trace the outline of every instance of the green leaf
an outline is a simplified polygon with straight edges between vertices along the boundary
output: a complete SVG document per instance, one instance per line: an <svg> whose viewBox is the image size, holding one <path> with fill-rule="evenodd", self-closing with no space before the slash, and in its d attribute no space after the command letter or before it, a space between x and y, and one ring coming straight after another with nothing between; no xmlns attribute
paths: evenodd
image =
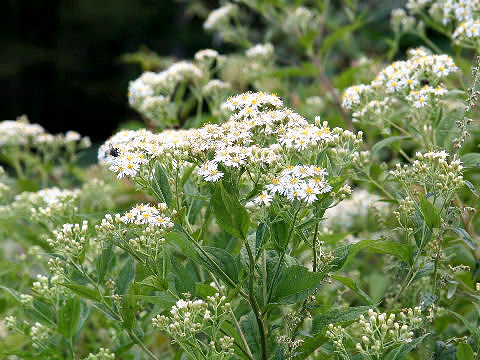
<svg viewBox="0 0 480 360"><path fill-rule="evenodd" d="M272 293L271 303L278 303L285 304L294 303L296 300L289 299L291 296L308 290L320 283L324 277L324 273L315 273L310 271L304 266L295 265L287 268L283 271Z"/></svg>
<svg viewBox="0 0 480 360"><path fill-rule="evenodd" d="M113 256L114 255L113 248L113 243L109 241L103 249L101 254L97 259L95 263L97 272L97 283L102 283L106 273L112 262Z"/></svg>
<svg viewBox="0 0 480 360"><path fill-rule="evenodd" d="M476 327L471 324L470 323L465 317L451 310L447 309L445 309L445 310L453 315L458 319L463 322L463 323L470 333L474 338L477 345L480 344L480 330Z"/></svg>
<svg viewBox="0 0 480 360"><path fill-rule="evenodd" d="M349 257L353 255L362 249L367 248L372 251L377 253L393 255L410 264L413 262L411 250L409 246L395 242L384 240L362 240L352 246Z"/></svg>
<svg viewBox="0 0 480 360"><path fill-rule="evenodd" d="M467 186L470 190L476 197L480 197L480 195L477 191L475 187L470 181L466 180L464 180L465 185L467 185Z"/></svg>
<svg viewBox="0 0 480 360"><path fill-rule="evenodd" d="M166 235L166 240L175 242L180 248L182 250L182 254L198 264L204 267L219 277L229 286L235 288L238 281L238 271L233 256L224 250L219 248L206 247L202 247L205 254L195 247L189 239L184 235L176 232L172 232Z"/></svg>
<svg viewBox="0 0 480 360"><path fill-rule="evenodd" d="M374 302L372 298L366 293L361 289L358 286L355 282L355 281L347 277L335 275L332 275L332 278L340 282L352 290L358 295L361 297L364 302L371 305L375 303Z"/></svg>
<svg viewBox="0 0 480 360"><path fill-rule="evenodd" d="M100 301L101 297L98 291L89 287L82 285L74 283L64 283L60 285L62 285L68 288L76 294L81 296L81 297L93 300Z"/></svg>
<svg viewBox="0 0 480 360"><path fill-rule="evenodd" d="M430 334L426 334L418 338L417 338L411 341L412 342L405 343L389 352L387 356L386 355L385 360L400 360L402 359L409 353L419 344L422 342L425 337L429 335Z"/></svg>
<svg viewBox="0 0 480 360"><path fill-rule="evenodd" d="M258 326L254 315L252 311L247 314L242 316L239 321L240 327L245 336L246 341L255 359L260 359L261 350L260 337Z"/></svg>
<svg viewBox="0 0 480 360"><path fill-rule="evenodd" d="M357 307L352 307L345 309L335 309L325 312L314 317L312 321L312 334L318 334L322 332L330 323L334 324L347 323L355 320L359 318L359 316L363 314L371 308L370 306L359 306Z"/></svg>
<svg viewBox="0 0 480 360"><path fill-rule="evenodd" d="M321 333L314 336L315 337L305 339L303 343L297 350L297 354L295 358L295 360L303 360L307 359L310 355L322 345L329 340L328 339L323 333Z"/></svg>
<svg viewBox="0 0 480 360"><path fill-rule="evenodd" d="M455 232L464 242L471 250L475 250L475 245L474 247L473 241L471 237L465 229L457 227L450 227L449 229Z"/></svg>
<svg viewBox="0 0 480 360"><path fill-rule="evenodd" d="M268 226L264 223L260 223L256 231L255 238L255 245L256 253L258 256L259 250L263 247L267 240L269 235L269 230Z"/></svg>
<svg viewBox="0 0 480 360"><path fill-rule="evenodd" d="M456 357L457 355L457 360L474 360L474 354L472 349L469 344L464 343L460 343L457 348Z"/></svg>
<svg viewBox="0 0 480 360"><path fill-rule="evenodd" d="M178 296L182 298L182 294L186 293L190 293L192 298L195 298L196 293L196 289L195 282L188 272L186 270L178 261L175 257L172 257L171 260L173 273L175 274L175 288Z"/></svg>
<svg viewBox="0 0 480 360"><path fill-rule="evenodd" d="M385 147L389 146L395 142L405 139L410 138L410 136L393 136L382 140L376 143L372 147L371 152L372 156L379 151Z"/></svg>
<svg viewBox="0 0 480 360"><path fill-rule="evenodd" d="M135 284L137 284L145 286L157 291L163 291L167 289L168 289L168 283L166 280L154 275L151 275L139 282L135 282Z"/></svg>
<svg viewBox="0 0 480 360"><path fill-rule="evenodd" d="M462 161L464 169L465 168L478 168L480 165L480 153L470 153L462 156L461 156L460 160Z"/></svg>
<svg viewBox="0 0 480 360"><path fill-rule="evenodd" d="M173 296L165 292L160 292L162 293L158 293L155 295L130 295L130 296L139 301L145 301L145 302L157 305L164 309L167 309L171 307L171 306L175 304L176 300Z"/></svg>
<svg viewBox="0 0 480 360"><path fill-rule="evenodd" d="M288 244L289 231L290 227L288 223L283 219L274 222L270 224L271 233L271 237L278 251L283 252L286 248Z"/></svg>
<svg viewBox="0 0 480 360"><path fill-rule="evenodd" d="M134 295L130 294L126 294L122 297L121 312L122 318L123 320L122 325L127 329L132 329L135 324L135 315L137 311L137 301Z"/></svg>
<svg viewBox="0 0 480 360"><path fill-rule="evenodd" d="M426 223L429 227L431 229L439 227L441 223L441 218L439 213L435 206L429 201L426 198L423 194L420 194L420 203L423 215L424 218Z"/></svg>
<svg viewBox="0 0 480 360"><path fill-rule="evenodd" d="M66 302L64 306L59 309L58 314L58 332L63 335L67 339L71 339L76 333L79 323L80 319L81 307L81 302L77 297L73 297Z"/></svg>
<svg viewBox="0 0 480 360"><path fill-rule="evenodd" d="M249 226L249 216L247 210L241 205L239 201L226 191L221 180L217 185L214 193L211 199L211 204L216 221L220 228L231 235L245 240Z"/></svg>
<svg viewBox="0 0 480 360"><path fill-rule="evenodd" d="M152 179L152 190L155 197L157 201L165 203L170 207L172 204L172 195L168 178L161 164L158 162L155 167L155 171L154 175Z"/></svg>
<svg viewBox="0 0 480 360"><path fill-rule="evenodd" d="M129 287L129 285L132 280L134 276L134 273L133 258L129 257L126 261L119 274L115 280L116 288L116 293L122 295L126 293Z"/></svg>

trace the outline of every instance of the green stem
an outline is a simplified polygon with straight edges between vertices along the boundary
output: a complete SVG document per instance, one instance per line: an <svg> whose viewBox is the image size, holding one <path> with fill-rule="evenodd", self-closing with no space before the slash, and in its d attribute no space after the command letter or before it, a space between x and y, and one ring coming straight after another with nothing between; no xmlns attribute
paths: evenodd
<svg viewBox="0 0 480 360"><path fill-rule="evenodd" d="M252 251L248 242L245 238L245 244L247 251L249 259L250 266L249 287L249 293L250 303L252 307L253 312L256 319L259 330L261 343L262 353L262 360L268 360L268 354L266 338L264 325L261 318L261 312L259 306L255 297L254 288L254 281L255 263Z"/></svg>
<svg viewBox="0 0 480 360"><path fill-rule="evenodd" d="M129 329L128 332L128 333L130 337L142 350L150 359L154 360L158 360L156 356L149 350L137 336L133 331L134 330Z"/></svg>

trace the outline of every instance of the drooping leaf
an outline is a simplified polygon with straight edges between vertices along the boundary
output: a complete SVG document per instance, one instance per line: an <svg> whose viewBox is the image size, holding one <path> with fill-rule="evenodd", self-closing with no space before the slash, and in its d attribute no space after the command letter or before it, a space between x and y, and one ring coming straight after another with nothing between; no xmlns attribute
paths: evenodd
<svg viewBox="0 0 480 360"><path fill-rule="evenodd" d="M469 153L464 155L460 157L460 159L464 168L478 168L480 165L480 153Z"/></svg>
<svg viewBox="0 0 480 360"><path fill-rule="evenodd" d="M220 228L231 235L245 240L249 226L249 216L247 210L241 205L239 201L226 191L221 180L217 185L214 193L211 199L211 204L216 221Z"/></svg>
<svg viewBox="0 0 480 360"><path fill-rule="evenodd" d="M292 295L300 293L310 289L320 283L324 277L324 274L312 272L303 266L295 265L287 268L283 271L279 279L272 292L271 303L289 304L296 301L291 299Z"/></svg>
<svg viewBox="0 0 480 360"><path fill-rule="evenodd" d="M63 335L67 339L71 339L76 333L79 323L80 319L81 307L81 303L78 297L72 297L71 299L67 300L64 306L59 309L57 317L58 317L58 324L57 328L59 333Z"/></svg>
<svg viewBox="0 0 480 360"><path fill-rule="evenodd" d="M426 334L418 338L412 340L411 342L405 343L389 352L387 356L386 355L385 360L401 360L424 340L424 338L428 336L430 334Z"/></svg>
<svg viewBox="0 0 480 360"><path fill-rule="evenodd" d="M284 252L288 244L288 239L290 226L284 218L281 219L270 224L271 233L271 237L278 251Z"/></svg>
<svg viewBox="0 0 480 360"><path fill-rule="evenodd" d="M376 143L372 146L371 152L372 156L385 147L389 146L395 142L405 139L410 138L410 136L393 136L384 139Z"/></svg>
<svg viewBox="0 0 480 360"><path fill-rule="evenodd" d="M62 285L68 288L74 292L76 294L81 296L81 297L93 300L100 301L101 297L97 290L86 286L74 283L64 283L60 285Z"/></svg>
<svg viewBox="0 0 480 360"><path fill-rule="evenodd" d="M361 289L358 286L355 281L347 277L336 275L332 275L332 278L340 282L352 290L366 303L371 305L375 303L374 302L372 298L366 293Z"/></svg>
<svg viewBox="0 0 480 360"><path fill-rule="evenodd" d="M455 232L471 250L475 250L475 245L474 247L473 241L471 237L465 229L458 227L450 227L449 229Z"/></svg>
<svg viewBox="0 0 480 360"><path fill-rule="evenodd" d="M406 245L391 241L383 240L362 240L352 246L349 256L353 256L359 251L364 248L367 248L372 251L377 253L393 255L406 262L410 264L412 263L412 255L410 247Z"/></svg>
<svg viewBox="0 0 480 360"><path fill-rule="evenodd" d="M460 343L457 348L456 357L457 355L457 360L474 360L474 353L472 349L469 344L464 343Z"/></svg>
<svg viewBox="0 0 480 360"><path fill-rule="evenodd" d="M420 203L424 219L426 223L429 227L431 229L437 228L440 226L441 222L441 218L439 213L435 206L429 201L426 198L423 194L420 194Z"/></svg>
<svg viewBox="0 0 480 360"><path fill-rule="evenodd" d="M322 332L330 323L334 324L338 324L350 322L355 320L359 318L359 316L363 314L371 308L370 306L360 306L356 307L352 307L345 309L333 309L318 315L313 318L312 323L312 334L318 334Z"/></svg>
<svg viewBox="0 0 480 360"><path fill-rule="evenodd" d="M155 167L155 171L154 175L152 179L152 188L153 194L157 201L165 203L170 207L172 204L172 195L168 178L162 165L158 162Z"/></svg>
<svg viewBox="0 0 480 360"><path fill-rule="evenodd" d="M113 248L113 244L112 242L108 242L97 259L95 263L97 272L98 282L98 283L102 283L106 273L112 262L114 255Z"/></svg>
<svg viewBox="0 0 480 360"><path fill-rule="evenodd" d="M195 298L196 292L196 288L194 279L188 273L183 265L181 265L175 257L171 258L173 272L175 275L175 287L177 295L181 297L185 293L190 293L193 299Z"/></svg>
<svg viewBox="0 0 480 360"><path fill-rule="evenodd" d="M129 257L125 262L123 266L115 280L117 294L122 295L126 293L128 289L129 285L132 280L134 276L134 271L133 258Z"/></svg>

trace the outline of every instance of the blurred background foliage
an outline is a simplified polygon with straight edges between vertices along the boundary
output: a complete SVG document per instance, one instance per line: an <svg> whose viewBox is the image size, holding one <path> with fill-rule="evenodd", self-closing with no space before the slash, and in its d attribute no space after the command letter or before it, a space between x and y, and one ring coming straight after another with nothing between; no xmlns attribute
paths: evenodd
<svg viewBox="0 0 480 360"><path fill-rule="evenodd" d="M100 142L109 136L122 124L140 119L139 115L128 106L126 94L128 82L139 76L143 69L155 68L166 56L178 59L188 59L199 49L214 47L222 53L230 53L233 49L203 30L202 24L206 15L220 4L215 0L184 1L166 0L47 0L2 0L0 4L0 16L2 27L0 34L0 92L1 96L0 113L3 119L13 119L22 114L27 114L32 122L39 123L49 131L55 133L72 129L89 136L96 142ZM359 54L375 57L385 55L388 50L384 35L390 32L389 19L391 10L405 4L402 0L387 1L369 0L359 4L367 14L368 25L355 30L355 37L347 35L338 44L325 70L332 76L340 69L347 69L359 58ZM410 47L419 43L417 39L404 37L400 48ZM333 6L345 6L344 1L332 1ZM138 57L138 51L144 54Z"/></svg>

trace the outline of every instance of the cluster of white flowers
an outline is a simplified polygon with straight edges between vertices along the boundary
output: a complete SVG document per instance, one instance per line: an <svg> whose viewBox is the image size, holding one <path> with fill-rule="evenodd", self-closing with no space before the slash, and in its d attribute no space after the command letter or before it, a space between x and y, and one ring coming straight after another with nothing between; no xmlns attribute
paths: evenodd
<svg viewBox="0 0 480 360"><path fill-rule="evenodd" d="M352 325L352 328L357 330L354 339L358 339L355 348L359 353L368 358L383 358L388 351L401 345L412 341L414 336L414 330L419 329L422 325L423 321L420 306L413 309L409 308L403 310L397 314L393 313L387 314L378 312L372 309L368 309L367 316L361 315L359 320ZM331 339L337 352L348 356L343 340L346 334L346 329L341 326L336 326L329 324L326 336Z"/></svg>
<svg viewBox="0 0 480 360"><path fill-rule="evenodd" d="M255 205L269 207L276 193L285 197L290 201L297 200L310 204L314 202L318 199L318 195L330 192L332 188L325 179L327 172L323 168L311 165L305 166L298 165L294 166L290 166L280 172L278 176L273 178L271 183L265 186L266 189L251 202L247 204L247 208Z"/></svg>
<svg viewBox="0 0 480 360"><path fill-rule="evenodd" d="M81 193L81 189L61 189L56 187L42 189L37 192L23 192L15 196L14 201L6 205L0 206L0 217L21 216L19 215L30 216L34 220L40 222L44 222L50 219L53 220L58 217L65 216L77 210L78 200Z"/></svg>
<svg viewBox="0 0 480 360"><path fill-rule="evenodd" d="M60 228L53 231L53 238L47 239L47 242L51 247L66 253L70 255L78 256L82 252L86 245L88 241L88 221L84 220L81 224L77 223L73 224L69 223L63 224Z"/></svg>
<svg viewBox="0 0 480 360"><path fill-rule="evenodd" d="M213 326L218 328L221 324L228 316L231 308L229 303L225 303L226 297L216 293L215 296L208 296L206 302L200 299L194 300L189 300L189 294L184 294L187 300L180 299L172 307L170 311L170 316L158 315L152 319L152 326L166 332L177 342L187 347L195 346L197 351L202 351L207 359L218 360L229 359L233 354L233 346L234 339L228 336L213 338L208 338L208 342L204 343L198 333L210 334L206 330Z"/></svg>
<svg viewBox="0 0 480 360"><path fill-rule="evenodd" d="M355 121L366 120L371 120L378 123L392 109L393 105L401 103L396 99L404 99L416 109L431 106L449 91L439 82L452 73L458 70L451 57L447 55L433 55L423 48L409 50L409 58L404 61L396 61L381 71L369 85L361 84L347 88L343 95L342 106L348 110L353 110L353 117Z"/></svg>
<svg viewBox="0 0 480 360"><path fill-rule="evenodd" d="M202 49L204 50L197 51L194 56L195 60L198 61L211 61L215 59L219 56L219 54L216 50L210 49Z"/></svg>
<svg viewBox="0 0 480 360"><path fill-rule="evenodd" d="M413 107L418 109L433 105L439 98L443 96L447 93L447 89L442 86L438 86L434 88L430 86L426 85L418 90L412 90L405 98Z"/></svg>
<svg viewBox="0 0 480 360"><path fill-rule="evenodd" d="M397 164L395 169L390 171L390 174L396 178L408 188L411 184L423 185L428 192L432 191L437 195L447 196L447 194L451 194L464 185L463 175L462 171L463 167L461 162L458 158L448 161L449 154L444 151L431 151L426 153L416 153L416 158L411 166Z"/></svg>
<svg viewBox="0 0 480 360"><path fill-rule="evenodd" d="M365 223L367 217L373 209L377 209L379 212L383 212L387 210L389 206L388 203L379 201L382 199L377 195L372 194L363 189L353 191L350 198L342 201L334 207L327 209L324 215L325 220L323 224L330 229L335 229L339 228L343 231L350 229L357 222Z"/></svg>
<svg viewBox="0 0 480 360"><path fill-rule="evenodd" d="M437 1L425 0L409 0L406 6L411 14L423 13L427 12L433 20L444 25L453 24L455 30L452 35L452 39L459 45L467 47L479 47L478 40L480 33L478 17L480 10L480 0L441 0ZM392 24L397 24L399 20L399 9L396 13L392 12ZM405 16L405 18L411 19L411 16ZM447 27L446 32L451 33Z"/></svg>
<svg viewBox="0 0 480 360"><path fill-rule="evenodd" d="M480 20L469 20L469 21L461 23L453 33L452 37L457 44L464 44L472 46L476 46L480 37Z"/></svg>
<svg viewBox="0 0 480 360"><path fill-rule="evenodd" d="M152 72L144 72L140 77L135 80L130 82L128 92L129 103L136 109L140 109L145 99L155 95L170 95L173 91L178 83L191 80L194 81L202 78L204 74L200 68L193 64L185 61L181 61L173 64L165 70L158 73Z"/></svg>
<svg viewBox="0 0 480 360"><path fill-rule="evenodd" d="M125 213L120 219L124 224L149 225L164 228L169 228L173 227L173 223L169 217L165 216L165 212L167 209L167 204L161 203L155 207L148 204L140 204Z"/></svg>
<svg viewBox="0 0 480 360"><path fill-rule="evenodd" d="M404 32L404 33L408 32L414 28L415 24L415 18L411 16L408 16L405 10L400 8L392 10L391 17L391 25L394 31L397 32Z"/></svg>
<svg viewBox="0 0 480 360"><path fill-rule="evenodd" d="M49 327L38 322L37 322L31 327L30 332L30 337L32 341L32 346L39 348L43 347L52 335L52 331Z"/></svg>
<svg viewBox="0 0 480 360"><path fill-rule="evenodd" d="M210 12L206 20L203 25L206 30L217 30L223 25L229 22L232 17L235 16L238 10L238 6L232 3L228 3Z"/></svg>
<svg viewBox="0 0 480 360"><path fill-rule="evenodd" d="M293 33L299 36L306 33L318 30L319 18L313 11L306 7L300 6L288 12L287 18L282 26L286 32Z"/></svg>
<svg viewBox="0 0 480 360"><path fill-rule="evenodd" d="M202 90L202 94L205 96L212 96L223 93L231 89L231 87L230 83L222 81L218 79L213 79L203 86Z"/></svg>
<svg viewBox="0 0 480 360"><path fill-rule="evenodd" d="M115 354L110 351L109 349L105 348L100 348L98 352L94 354L93 353L89 353L89 355L83 360L114 360L115 358Z"/></svg>
<svg viewBox="0 0 480 360"><path fill-rule="evenodd" d="M22 116L14 120L6 120L0 122L0 146L23 146L28 145L38 147L40 147L45 144L66 145L78 142L80 148L88 148L91 144L89 137L82 137L78 132L72 131L68 131L64 134L53 135L46 132L44 128L38 124L30 124L26 116Z"/></svg>
<svg viewBox="0 0 480 360"><path fill-rule="evenodd" d="M260 59L271 59L271 58L274 54L274 48L272 44L271 43L268 43L264 44L258 44L246 50L246 54L247 58Z"/></svg>

